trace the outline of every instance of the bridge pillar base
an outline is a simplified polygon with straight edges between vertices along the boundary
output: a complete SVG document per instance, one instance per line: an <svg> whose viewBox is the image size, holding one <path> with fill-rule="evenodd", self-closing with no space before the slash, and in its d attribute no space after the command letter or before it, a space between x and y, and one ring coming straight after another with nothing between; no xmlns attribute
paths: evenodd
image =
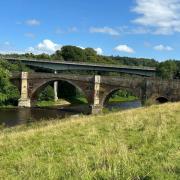
<svg viewBox="0 0 180 180"><path fill-rule="evenodd" d="M96 115L94 114L98 114L102 112L103 108L102 106L98 105L91 105L90 108L91 108L91 112L89 113Z"/></svg>
<svg viewBox="0 0 180 180"><path fill-rule="evenodd" d="M30 99L19 99L18 103L18 107L31 107L31 103Z"/></svg>

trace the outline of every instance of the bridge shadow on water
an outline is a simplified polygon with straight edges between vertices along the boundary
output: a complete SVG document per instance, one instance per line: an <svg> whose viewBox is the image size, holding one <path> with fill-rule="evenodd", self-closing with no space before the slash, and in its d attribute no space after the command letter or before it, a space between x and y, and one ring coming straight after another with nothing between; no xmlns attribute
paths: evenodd
<svg viewBox="0 0 180 180"><path fill-rule="evenodd" d="M90 112L90 107L87 103L87 102L82 103L79 99L70 99L73 103L69 105L64 105L45 107L23 108L15 108L5 109L7 108L0 109L0 126L7 127L11 127L19 125L28 125L34 122L45 120L47 121L57 119L62 120L70 116L78 116L81 114L88 115ZM109 110L110 111L117 110L115 111L142 107L142 105L141 101L135 96L129 92L120 90L116 90L110 94L109 95L105 101L104 108ZM165 103L169 100L163 97L160 97L155 100L159 103Z"/></svg>
<svg viewBox="0 0 180 180"><path fill-rule="evenodd" d="M74 116L78 116L81 114L88 115L90 111L90 108L88 104L84 104L80 105L71 105L67 106L51 107L45 107L25 108L20 108L0 109L0 126L7 127L13 127L19 125L24 125L22 124L28 125L34 122L45 120L47 121L57 119L63 120L67 117ZM123 109L136 108L141 106L140 102L138 101L131 101L133 102L114 103L106 104L105 107L106 108L110 110L117 109Z"/></svg>

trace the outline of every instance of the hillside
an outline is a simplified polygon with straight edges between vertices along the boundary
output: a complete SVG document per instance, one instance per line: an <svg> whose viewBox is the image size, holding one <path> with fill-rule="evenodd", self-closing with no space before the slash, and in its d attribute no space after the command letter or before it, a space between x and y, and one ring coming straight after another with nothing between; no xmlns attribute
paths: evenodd
<svg viewBox="0 0 180 180"><path fill-rule="evenodd" d="M180 163L179 139L180 135L179 127L180 119L180 103L172 103L159 106L155 105L150 107L124 111L103 115L73 118L71 120L60 122L58 120L30 125L26 127L19 127L11 129L2 129L0 133L0 179L135 179L159 179L178 179L179 175Z"/></svg>

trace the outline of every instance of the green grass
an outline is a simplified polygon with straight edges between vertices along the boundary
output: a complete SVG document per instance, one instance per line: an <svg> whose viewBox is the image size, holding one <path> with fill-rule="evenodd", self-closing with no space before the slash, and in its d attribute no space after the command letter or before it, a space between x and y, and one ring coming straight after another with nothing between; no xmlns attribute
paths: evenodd
<svg viewBox="0 0 180 180"><path fill-rule="evenodd" d="M71 104L65 100L61 99L59 99L59 100L55 102L56 101L38 101L37 104L38 107L49 107L63 105Z"/></svg>
<svg viewBox="0 0 180 180"><path fill-rule="evenodd" d="M123 97L119 96L115 96L115 97L109 99L110 104L111 103L118 102L125 102L137 100L137 97L133 96Z"/></svg>
<svg viewBox="0 0 180 180"><path fill-rule="evenodd" d="M180 132L179 128L180 122L180 103L171 103L159 106L155 105L150 107L142 108L120 112L105 114L107 115L89 116L69 119L69 121L57 121L37 123L27 126L21 126L14 128L1 130L0 135L0 179L46 179L83 179L101 179L140 180L151 180L149 179L165 180L178 179L180 175L180 153L179 146Z"/></svg>
<svg viewBox="0 0 180 180"><path fill-rule="evenodd" d="M0 107L2 109L8 109L9 107L9 109L17 107L18 106L8 105L3 105L1 106Z"/></svg>
<svg viewBox="0 0 180 180"><path fill-rule="evenodd" d="M69 100L71 102L65 101L67 100L59 99L59 100L55 102L56 101L41 101L37 102L37 106L40 107L49 107L63 105L71 104L75 105L82 104L86 104L87 102L86 98L82 97L79 97Z"/></svg>
<svg viewBox="0 0 180 180"><path fill-rule="evenodd" d="M51 106L55 106L55 102L53 101L39 101L38 103L37 101L37 106L40 107L46 107Z"/></svg>
<svg viewBox="0 0 180 180"><path fill-rule="evenodd" d="M37 102L37 106L40 107L46 107L55 106L67 104L67 101L66 101L62 99L60 99L60 100L56 102L52 101L41 101ZM115 96L115 97L109 99L109 103L124 102L133 101L138 99L134 96L124 97L119 96ZM71 104L76 105L82 104L86 104L88 103L85 97L77 97L75 98L70 100Z"/></svg>

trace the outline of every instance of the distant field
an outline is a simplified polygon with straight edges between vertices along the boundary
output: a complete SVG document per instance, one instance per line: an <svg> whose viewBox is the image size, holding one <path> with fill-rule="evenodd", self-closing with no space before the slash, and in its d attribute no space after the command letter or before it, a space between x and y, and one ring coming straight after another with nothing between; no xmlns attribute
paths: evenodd
<svg viewBox="0 0 180 180"><path fill-rule="evenodd" d="M168 103L160 106L156 105L149 107L95 116L85 116L69 119L63 122L57 121L37 123L27 126L22 126L10 129L1 129L0 134L0 179L84 179L97 179L148 180L152 179L163 180L178 179L180 176L180 111L180 103Z"/></svg>

